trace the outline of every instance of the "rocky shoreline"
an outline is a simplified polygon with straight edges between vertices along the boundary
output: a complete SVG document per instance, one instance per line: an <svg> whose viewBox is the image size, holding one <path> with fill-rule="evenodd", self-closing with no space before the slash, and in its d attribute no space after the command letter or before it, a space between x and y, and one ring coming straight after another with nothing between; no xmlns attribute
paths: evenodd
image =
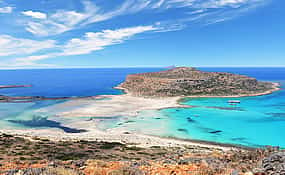
<svg viewBox="0 0 285 175"><path fill-rule="evenodd" d="M178 96L182 99L183 98L232 98L249 97L260 96L267 95L271 94L277 91L281 90L280 85L281 84L276 82L272 82L271 81L272 85L271 89L267 90L266 91L253 94L248 94L230 95L194 95ZM113 88L120 90L121 90L127 94L133 94L126 88L125 88L120 85ZM149 98L162 98L160 97L146 97Z"/></svg>

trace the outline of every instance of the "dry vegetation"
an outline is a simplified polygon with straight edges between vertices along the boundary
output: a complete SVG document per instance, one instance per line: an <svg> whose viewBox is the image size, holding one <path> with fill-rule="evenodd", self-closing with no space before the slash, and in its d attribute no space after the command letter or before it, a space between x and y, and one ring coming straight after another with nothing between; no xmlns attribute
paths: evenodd
<svg viewBox="0 0 285 175"><path fill-rule="evenodd" d="M238 75L229 73L207 72L200 71L194 68L183 67L179 67L170 70L158 72L150 73L145 73L129 75L124 83L122 83L119 87L125 89L133 95L138 96L196 96L202 95L213 96L222 96L245 95L251 95L259 93L263 93L269 90L273 89L273 84L269 82L262 82L258 81L254 78L249 77L242 75Z"/></svg>
<svg viewBox="0 0 285 175"><path fill-rule="evenodd" d="M179 175L189 174L198 175L216 175L245 174L249 175L255 172L261 172L265 171L261 160L275 152L280 151L276 148L251 150L237 149L229 151L224 151L215 149L196 147L181 147L177 148L163 147L139 148L134 145L127 146L119 143L93 142L83 141L64 141L56 142L45 139L36 138L32 141L19 137L4 134L0 136L0 174L17 175L79 175L83 174L90 175L166 175L174 174ZM271 158L275 161L274 167L280 167L276 163L276 157ZM267 161L266 167L270 170L268 163L271 159Z"/></svg>

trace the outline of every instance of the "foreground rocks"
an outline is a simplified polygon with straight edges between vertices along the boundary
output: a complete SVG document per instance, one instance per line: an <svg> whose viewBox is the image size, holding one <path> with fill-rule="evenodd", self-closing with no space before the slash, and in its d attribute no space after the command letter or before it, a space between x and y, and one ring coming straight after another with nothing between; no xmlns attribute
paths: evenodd
<svg viewBox="0 0 285 175"><path fill-rule="evenodd" d="M254 78L229 73L207 72L200 71L194 68L184 67L179 67L165 71L149 73L145 73L129 75L124 83L122 83L119 87L136 96L147 96L154 97L171 96L224 96L255 95L261 93L265 93L276 88L274 83L266 82L262 82L258 81Z"/></svg>
<svg viewBox="0 0 285 175"><path fill-rule="evenodd" d="M267 157L262 160L262 167L261 165L262 172L263 172L268 175L285 175L285 152L276 152Z"/></svg>

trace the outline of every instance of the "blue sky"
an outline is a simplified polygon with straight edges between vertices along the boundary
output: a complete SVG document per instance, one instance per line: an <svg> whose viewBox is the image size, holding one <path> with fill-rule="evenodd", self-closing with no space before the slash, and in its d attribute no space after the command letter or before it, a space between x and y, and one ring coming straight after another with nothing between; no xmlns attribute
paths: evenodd
<svg viewBox="0 0 285 175"><path fill-rule="evenodd" d="M285 2L281 0L144 0L33 0L26 1L19 0L0 0L0 68L47 68L70 67L150 67L175 65L182 66L263 66L285 66L285 13L283 9Z"/></svg>

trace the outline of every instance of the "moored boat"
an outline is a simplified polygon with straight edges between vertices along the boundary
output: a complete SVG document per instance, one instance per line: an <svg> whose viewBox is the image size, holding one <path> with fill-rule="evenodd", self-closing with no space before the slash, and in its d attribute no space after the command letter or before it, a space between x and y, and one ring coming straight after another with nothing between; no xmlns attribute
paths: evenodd
<svg viewBox="0 0 285 175"><path fill-rule="evenodd" d="M240 103L240 100L229 100L228 103L236 103L234 104L239 103Z"/></svg>

